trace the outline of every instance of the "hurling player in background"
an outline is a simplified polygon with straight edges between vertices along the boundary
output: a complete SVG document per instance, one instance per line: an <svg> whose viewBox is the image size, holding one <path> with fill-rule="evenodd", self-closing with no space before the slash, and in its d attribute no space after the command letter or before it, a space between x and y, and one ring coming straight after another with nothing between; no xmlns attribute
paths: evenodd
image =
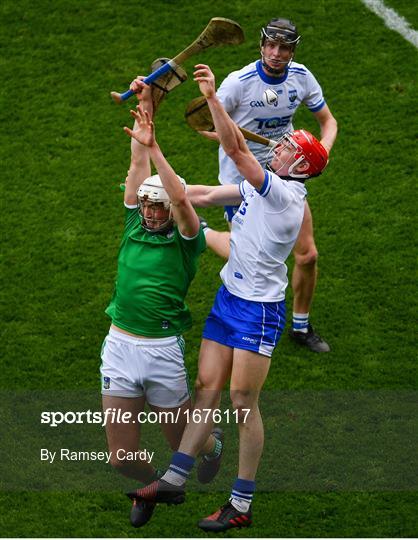
<svg viewBox="0 0 418 540"><path fill-rule="evenodd" d="M137 93L143 108L131 113L135 119L134 130L124 129L131 138L131 161L124 194L125 226L118 257L118 267L114 293L106 312L112 321L108 335L103 343L101 372L103 403L103 410L116 408L132 414L131 418L136 419L147 403L153 411L180 411L177 422L160 424L164 435L173 451L178 448L186 422L184 411L191 406L190 395L184 359L184 340L181 334L191 327L191 316L184 299L197 269L198 259L205 246L205 239L196 214L185 193L186 186L184 180L177 176L164 157L155 139L152 120L153 108L150 89L138 78L130 86ZM122 459L129 452L136 453L139 449L141 425L138 421L126 423L106 423L106 433L113 467L126 476L146 483L158 477L158 473L150 463ZM217 429L204 443L200 475L208 483L218 471L222 449L222 431ZM132 497L131 523L138 528L154 509L154 505L141 502ZM150 158L159 174L151 176Z"/></svg>
<svg viewBox="0 0 418 540"><path fill-rule="evenodd" d="M321 87L311 72L303 65L293 61L297 44L301 38L295 25L289 19L277 18L270 21L261 30L260 49L262 58L232 73L222 83L217 92L218 97L227 112L239 126L270 139L276 140L284 134L293 131L292 119L299 105L305 104L314 115L320 125L321 143L329 153L334 143L337 133L337 123L324 99ZM328 352L331 348L313 329L309 321L309 314L316 285L318 252L314 240L312 214L306 201L304 218L299 237L293 251L295 258L295 264L291 282L294 295L292 325L289 335L293 340L315 352ZM239 183L244 179L235 165L220 145L219 152L219 181L222 185ZM209 247L222 256L227 256L228 250L227 242L215 234L212 242L211 236L207 235L206 239ZM247 142L248 146L262 166L266 165L269 148L253 142ZM230 223L237 207L225 207L225 216ZM201 132L210 138L217 138L215 133Z"/></svg>
<svg viewBox="0 0 418 540"><path fill-rule="evenodd" d="M195 79L207 100L221 144L227 155L233 159L240 173L246 180L237 185L213 186L189 186L188 193L192 203L198 206L205 206L219 201L222 194L243 199L232 222L230 257L221 272L222 283L204 327L200 355L194 409L197 413L219 409L222 389L230 378L230 395L239 431L239 454L238 473L233 485L229 501L214 513L199 522L199 527L206 531L219 532L235 527L248 527L252 520L251 504L255 488L255 478L264 443L264 430L258 403L260 393L269 370L272 353L279 340L285 324L285 291L287 284L287 268L285 262L297 239L303 219L306 193L305 180L321 173L328 161L328 153L317 139L304 130L284 135L268 156L269 170L263 168L248 148L241 133L216 96L214 76L209 67L199 63L195 72ZM138 498L151 503L179 504L184 501L186 480L193 467L196 457L212 430L213 416L192 415L184 433L178 451L174 453L168 470L162 477L136 492Z"/></svg>

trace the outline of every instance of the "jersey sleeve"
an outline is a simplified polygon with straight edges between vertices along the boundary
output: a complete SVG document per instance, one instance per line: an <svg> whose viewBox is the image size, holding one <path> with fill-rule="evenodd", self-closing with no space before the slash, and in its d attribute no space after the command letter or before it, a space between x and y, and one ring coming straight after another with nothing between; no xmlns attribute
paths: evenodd
<svg viewBox="0 0 418 540"><path fill-rule="evenodd" d="M126 206L125 204L125 228L129 228L133 225L139 220L137 219L141 220L141 216L138 213L138 207L136 206Z"/></svg>
<svg viewBox="0 0 418 540"><path fill-rule="evenodd" d="M201 226L200 226L198 234L194 238L189 238L182 236L180 232L176 226L176 234L185 251L192 254L198 255L203 252L206 248L206 244L205 235Z"/></svg>
<svg viewBox="0 0 418 540"><path fill-rule="evenodd" d="M310 111L314 113L322 109L325 104L325 100L323 94L322 89L318 82L312 73L307 69L306 82L306 94L303 101Z"/></svg>
<svg viewBox="0 0 418 540"><path fill-rule="evenodd" d="M129 206L125 205L125 233L130 231L134 228L137 223L142 221L142 219L139 214L137 206L133 206L129 205Z"/></svg>
<svg viewBox="0 0 418 540"><path fill-rule="evenodd" d="M265 175L264 182L261 188L257 191L261 197L265 198L266 202L274 212L280 212L286 209L293 199L293 196L287 187L287 182L275 174L265 170Z"/></svg>
<svg viewBox="0 0 418 540"><path fill-rule="evenodd" d="M238 107L241 101L242 93L242 87L236 72L232 72L222 83L217 91L217 96L220 101L227 112L229 113L234 110Z"/></svg>
<svg viewBox="0 0 418 540"><path fill-rule="evenodd" d="M176 226L175 233L182 250L183 264L185 269L188 274L190 279L192 280L197 270L198 261L200 254L206 249L206 238L201 226L197 235L191 239L187 239L182 237L177 227Z"/></svg>
<svg viewBox="0 0 418 540"><path fill-rule="evenodd" d="M254 189L252 185L246 180L243 181L238 184L239 188L239 189L241 197L244 201L246 195L253 189Z"/></svg>

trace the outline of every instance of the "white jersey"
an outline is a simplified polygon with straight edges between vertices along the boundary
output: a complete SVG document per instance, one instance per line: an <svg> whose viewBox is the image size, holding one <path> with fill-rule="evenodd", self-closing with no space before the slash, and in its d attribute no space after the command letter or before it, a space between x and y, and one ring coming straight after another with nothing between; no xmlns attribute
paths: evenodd
<svg viewBox="0 0 418 540"><path fill-rule="evenodd" d="M298 106L303 103L313 112L319 111L325 104L321 87L311 72L302 64L292 62L282 77L274 77L266 75L259 60L248 65L238 71L232 72L222 83L217 92L218 97L231 117L239 126L270 139L277 139L285 133L293 131L292 120ZM219 152L219 180L221 184L235 184L243 180L233 161L225 153L221 146ZM248 146L259 162L265 168L267 155L270 149L260 144L248 141ZM270 95L272 103L268 105L264 93L269 89L275 93Z"/></svg>
<svg viewBox="0 0 418 540"><path fill-rule="evenodd" d="M221 271L221 279L230 293L243 299L261 302L277 302L283 300L288 282L286 261L297 239L304 215L304 203L307 191L304 184L296 181L287 181L272 173L265 170L265 181L259 192L246 180L239 185L243 201L233 218L230 245L230 253L228 261Z"/></svg>

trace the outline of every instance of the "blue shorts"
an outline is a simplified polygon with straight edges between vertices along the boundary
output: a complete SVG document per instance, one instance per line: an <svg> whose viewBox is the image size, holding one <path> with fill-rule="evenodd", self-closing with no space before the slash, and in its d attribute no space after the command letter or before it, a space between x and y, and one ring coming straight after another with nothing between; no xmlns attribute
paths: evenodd
<svg viewBox="0 0 418 540"><path fill-rule="evenodd" d="M284 329L286 316L285 301L275 302L259 302L245 300L233 295L222 285L218 291L211 311L206 321L203 333L203 337L229 347L252 351L270 357Z"/></svg>
<svg viewBox="0 0 418 540"><path fill-rule="evenodd" d="M232 222L232 219L236 212L238 211L239 207L240 206L224 206L224 217L227 222L230 223Z"/></svg>

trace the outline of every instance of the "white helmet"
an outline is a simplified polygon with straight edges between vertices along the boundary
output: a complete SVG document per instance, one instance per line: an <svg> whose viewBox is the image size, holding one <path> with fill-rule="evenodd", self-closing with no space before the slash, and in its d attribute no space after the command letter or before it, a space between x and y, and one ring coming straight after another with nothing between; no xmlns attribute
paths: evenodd
<svg viewBox="0 0 418 540"><path fill-rule="evenodd" d="M142 224L145 229L151 232L160 232L169 228L172 224L171 201L163 185L159 175L158 174L147 178L137 190L138 210L143 219ZM142 205L145 201L149 201L153 203L162 203L165 209L170 211L167 219L163 221L159 220L160 224L156 227L147 227L143 216ZM186 184L185 180L177 175L177 177L186 191Z"/></svg>

